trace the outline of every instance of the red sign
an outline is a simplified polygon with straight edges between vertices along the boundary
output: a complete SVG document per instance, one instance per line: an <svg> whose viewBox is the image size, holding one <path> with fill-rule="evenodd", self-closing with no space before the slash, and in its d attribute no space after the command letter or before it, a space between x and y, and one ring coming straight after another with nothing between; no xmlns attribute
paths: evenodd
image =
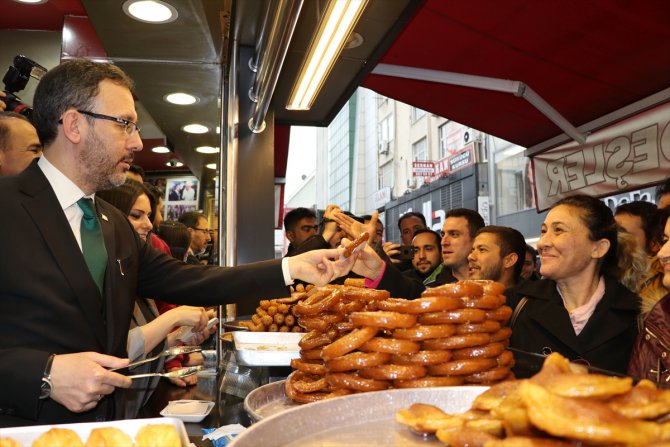
<svg viewBox="0 0 670 447"><path fill-rule="evenodd" d="M416 161L412 163L412 171L414 177L431 177L435 175L435 163L430 161Z"/></svg>
<svg viewBox="0 0 670 447"><path fill-rule="evenodd" d="M443 158L435 163L435 176L439 177L462 169L475 163L474 148L474 142L471 142L453 154Z"/></svg>

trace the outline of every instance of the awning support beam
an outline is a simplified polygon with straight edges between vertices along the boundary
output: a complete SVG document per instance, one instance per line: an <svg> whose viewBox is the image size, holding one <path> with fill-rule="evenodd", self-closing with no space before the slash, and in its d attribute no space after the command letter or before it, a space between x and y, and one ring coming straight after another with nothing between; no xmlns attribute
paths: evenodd
<svg viewBox="0 0 670 447"><path fill-rule="evenodd" d="M426 69L388 64L378 64L371 74L434 82L452 85L510 93L523 98L527 101L574 140L581 144L586 143L586 135L582 133L529 86L521 81L510 80L451 72Z"/></svg>

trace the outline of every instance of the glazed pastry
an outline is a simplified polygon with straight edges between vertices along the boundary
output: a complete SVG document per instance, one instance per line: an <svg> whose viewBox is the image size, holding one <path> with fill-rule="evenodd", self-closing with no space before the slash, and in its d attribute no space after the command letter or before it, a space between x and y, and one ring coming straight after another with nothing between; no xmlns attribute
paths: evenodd
<svg viewBox="0 0 670 447"><path fill-rule="evenodd" d="M101 428L97 428L92 430L84 447L133 447L133 442L131 437L119 429L114 427L105 427Z"/></svg>
<svg viewBox="0 0 670 447"><path fill-rule="evenodd" d="M181 440L174 426L166 424L162 424L160 425L147 425L141 428L135 437L136 447L181 447Z"/></svg>
<svg viewBox="0 0 670 447"><path fill-rule="evenodd" d="M53 428L40 436L32 445L32 447L85 447L79 436L72 430L60 428Z"/></svg>

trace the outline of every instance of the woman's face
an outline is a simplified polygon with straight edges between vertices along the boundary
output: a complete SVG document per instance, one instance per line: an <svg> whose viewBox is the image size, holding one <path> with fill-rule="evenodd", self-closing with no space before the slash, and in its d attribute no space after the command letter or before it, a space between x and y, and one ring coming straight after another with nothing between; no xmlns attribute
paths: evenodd
<svg viewBox="0 0 670 447"><path fill-rule="evenodd" d="M663 266L664 271L663 284L666 288L670 288L670 219L668 219L665 226L663 238L663 245L658 253L658 257L660 261Z"/></svg>
<svg viewBox="0 0 670 447"><path fill-rule="evenodd" d="M131 223L141 238L141 239L146 241L148 233L152 230L152 224L149 217L151 212L150 201L146 194L140 194L131 208L128 217L128 219Z"/></svg>
<svg viewBox="0 0 670 447"><path fill-rule="evenodd" d="M597 252L598 243L589 239L589 231L581 219L582 211L574 206L560 205L552 209L548 214L542 226L540 238L537 245L541 261L541 275L550 279L559 280L571 277L583 271L590 265L598 262L598 258L605 255Z"/></svg>

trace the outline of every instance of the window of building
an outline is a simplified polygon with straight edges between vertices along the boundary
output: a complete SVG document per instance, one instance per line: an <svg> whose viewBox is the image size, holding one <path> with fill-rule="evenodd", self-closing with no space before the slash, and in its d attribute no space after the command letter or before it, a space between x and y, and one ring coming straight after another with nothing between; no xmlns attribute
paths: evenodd
<svg viewBox="0 0 670 447"><path fill-rule="evenodd" d="M394 125L393 116L391 113L378 123L378 140L380 143L393 141L394 129Z"/></svg>
<svg viewBox="0 0 670 447"><path fill-rule="evenodd" d="M442 159L448 155L447 148L447 123L446 123L438 127L439 149L439 158Z"/></svg>
<svg viewBox="0 0 670 447"><path fill-rule="evenodd" d="M415 107L411 107L411 119L413 123L423 117L426 113L424 110Z"/></svg>
<svg viewBox="0 0 670 447"><path fill-rule="evenodd" d="M517 146L513 146L495 154L495 158L497 202L500 215L505 215L529 209L534 207L533 189L531 185L530 176L530 159L524 156L524 148Z"/></svg>
<svg viewBox="0 0 670 447"><path fill-rule="evenodd" d="M389 187L393 189L394 178L393 173L393 162L389 162L379 168L379 190L385 187Z"/></svg>
<svg viewBox="0 0 670 447"><path fill-rule="evenodd" d="M412 144L412 161L428 161L427 152L427 141L426 136L418 141Z"/></svg>

